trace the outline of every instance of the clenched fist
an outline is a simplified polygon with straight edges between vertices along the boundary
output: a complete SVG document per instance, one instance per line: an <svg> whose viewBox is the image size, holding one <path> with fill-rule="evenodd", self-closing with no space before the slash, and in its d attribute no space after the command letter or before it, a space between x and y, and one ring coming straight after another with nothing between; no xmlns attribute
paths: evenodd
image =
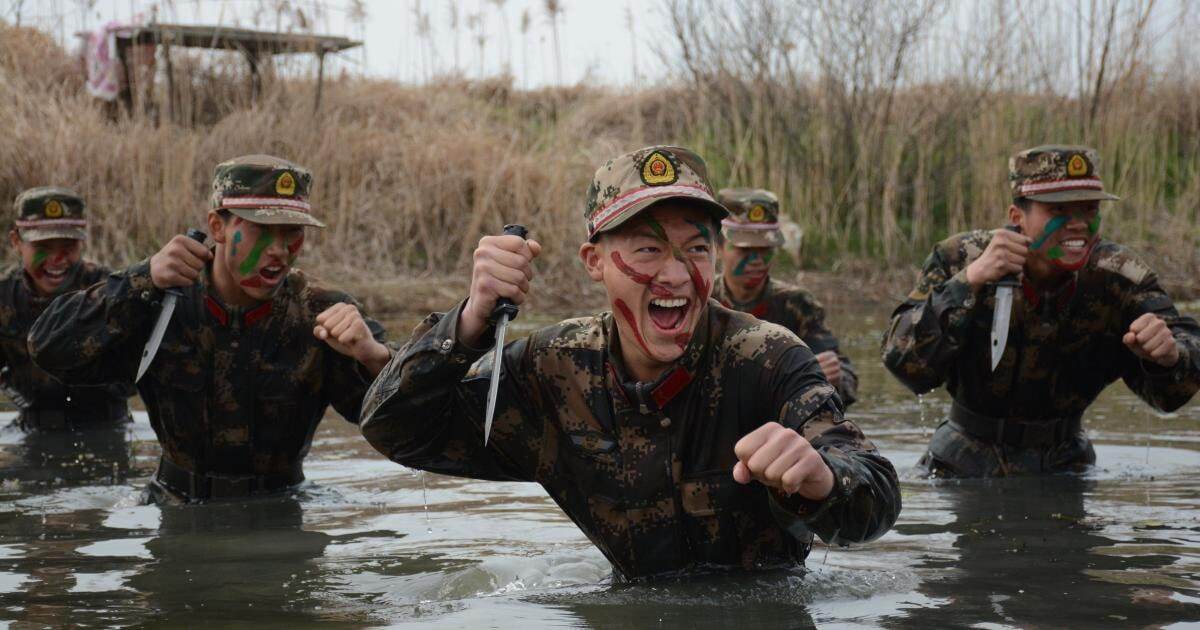
<svg viewBox="0 0 1200 630"><path fill-rule="evenodd" d="M541 247L538 242L513 235L483 236L474 254L474 260L469 298L461 313L457 334L460 342L469 346L478 346L479 338L488 325L488 320L499 298L509 298L518 306L525 301L533 275L531 262L540 254Z"/></svg>
<svg viewBox="0 0 1200 630"><path fill-rule="evenodd" d="M203 244L183 235L176 235L158 252L150 258L150 272L152 283L159 289L166 289L174 287L186 287L195 284L205 269L207 262L213 259L211 251Z"/></svg>
<svg viewBox="0 0 1200 630"><path fill-rule="evenodd" d="M1165 321L1153 313L1145 313L1131 323L1129 330L1123 337L1124 344L1139 358L1167 368L1173 367L1178 361L1180 356L1178 345L1170 328L1166 325Z"/></svg>
<svg viewBox="0 0 1200 630"><path fill-rule="evenodd" d="M1007 275L1021 273L1029 253L1030 237L1005 229L993 231L991 240L982 255L966 267L966 280L977 291L989 283L997 281Z"/></svg>
<svg viewBox="0 0 1200 630"><path fill-rule="evenodd" d="M376 341L357 307L353 304L338 303L318 314L313 332L315 337L325 342L340 354L353 358L364 365L374 375L378 375L390 358L390 350L384 345Z"/></svg>
<svg viewBox="0 0 1200 630"><path fill-rule="evenodd" d="M820 367L828 382L836 388L839 384L841 379L842 373L841 361L835 351L826 351L815 355Z"/></svg>
<svg viewBox="0 0 1200 630"><path fill-rule="evenodd" d="M746 484L756 480L769 487L776 488L790 494L798 493L806 499L817 501L825 499L832 491L834 484L833 473L820 455L805 438L795 431L775 422L770 422L741 438L735 445L734 450L738 460L733 469L733 477L738 483Z"/></svg>

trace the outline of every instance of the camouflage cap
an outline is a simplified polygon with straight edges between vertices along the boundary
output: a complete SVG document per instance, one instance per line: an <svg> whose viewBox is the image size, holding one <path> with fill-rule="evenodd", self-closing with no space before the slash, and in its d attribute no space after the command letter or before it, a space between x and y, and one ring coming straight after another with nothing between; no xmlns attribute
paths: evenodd
<svg viewBox="0 0 1200 630"><path fill-rule="evenodd" d="M784 243L784 237L779 225L779 202L774 193L764 189L742 188L729 188L719 191L718 201L729 210L730 215L722 221L722 233L728 242L737 247L778 247Z"/></svg>
<svg viewBox="0 0 1200 630"><path fill-rule="evenodd" d="M211 205L213 210L226 210L246 220L262 224L300 225L325 227L323 223L312 216L308 199L313 177L308 170L284 159L266 155L247 155L217 164L214 172Z"/></svg>
<svg viewBox="0 0 1200 630"><path fill-rule="evenodd" d="M21 192L14 201L15 225L22 240L32 242L63 238L67 239L82 240L86 239L85 203L81 197L71 190L59 187L38 187Z"/></svg>
<svg viewBox="0 0 1200 630"><path fill-rule="evenodd" d="M680 199L693 203L707 211L717 222L729 214L713 197L713 189L708 179L706 164L700 156L687 149L671 146L651 146L611 159L597 170L587 192L585 215L589 241L601 233L613 230L655 203L670 199Z"/></svg>
<svg viewBox="0 0 1200 630"><path fill-rule="evenodd" d="M1117 196L1105 192L1099 173L1099 155L1094 149L1084 146L1044 145L1022 151L1011 157L1009 163L1009 179L1013 198L1024 198L1045 203L1057 203L1077 201L1120 200Z"/></svg>

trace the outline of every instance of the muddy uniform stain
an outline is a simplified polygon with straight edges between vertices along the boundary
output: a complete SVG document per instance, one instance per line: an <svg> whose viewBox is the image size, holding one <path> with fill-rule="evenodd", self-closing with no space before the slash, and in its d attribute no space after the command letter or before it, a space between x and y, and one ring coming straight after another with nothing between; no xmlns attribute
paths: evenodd
<svg viewBox="0 0 1200 630"><path fill-rule="evenodd" d="M989 335L994 297L990 291L975 296L966 280L965 267L981 255L992 237L990 231L978 230L953 236L935 246L911 295L894 311L881 347L885 366L903 383L918 395L944 384L956 403L978 414L1038 423L1080 416L1107 385L1118 379L1158 411L1173 411L1187 402L1200 387L1200 327L1192 318L1181 316L1149 267L1128 248L1100 239L1087 263L1053 293L1037 293L1028 284L1015 294L1009 342L994 374L989 366ZM947 422L939 427L921 464L928 470L946 475L981 476L1079 469L1095 460L1091 444L1082 431L1049 448L1025 448L978 439ZM1154 313L1165 320L1180 345L1180 361L1171 369L1140 361L1121 341L1132 321L1144 313Z"/></svg>
<svg viewBox="0 0 1200 630"><path fill-rule="evenodd" d="M824 307L813 294L801 288L768 278L757 299L747 303L740 303L733 300L723 282L717 282L713 297L727 308L745 312L765 321L777 324L793 332L807 344L814 355L827 351L835 351L841 364L842 374L836 389L846 407L857 401L858 378L850 359L840 351L838 340L826 326Z"/></svg>
<svg viewBox="0 0 1200 630"><path fill-rule="evenodd" d="M3 381L33 406L19 417L18 422L26 429L53 429L124 420L128 418L127 398L135 393L131 385L87 387L73 383L67 386L33 363L28 350L27 335L36 320L58 295L83 288L103 280L109 273L107 269L89 261L83 261L71 269L58 294L51 296L40 296L30 285L24 267L17 265L7 270L0 279L0 361L7 371ZM61 419L62 423L50 421Z"/></svg>
<svg viewBox="0 0 1200 630"><path fill-rule="evenodd" d="M355 422L371 377L354 359L339 354L312 334L316 315L337 302L356 303L346 294L314 286L299 270L291 271L272 301L244 310L223 305L204 282L184 289L152 367L137 385L166 458L183 469L200 474L231 476L286 476L299 472L316 428L329 404L348 420ZM148 261L143 261L95 286L55 302L30 332L30 347L38 364L65 382L93 384L131 383L141 352L158 312L163 293L151 283ZM375 338L383 342L385 333L377 321L365 319ZM176 498L188 498L177 489Z"/></svg>
<svg viewBox="0 0 1200 630"><path fill-rule="evenodd" d="M455 329L462 305L447 314L431 314L379 376L364 403L362 430L377 449L400 464L440 473L486 479L538 482L609 560L620 578L632 579L683 572L789 566L801 563L810 549L813 533L840 544L869 540L882 535L898 516L900 500L895 471L852 422L844 421L839 402L810 351L788 330L710 303L680 361L654 383L638 383L625 374L612 313L571 320L542 329L505 347L495 426L488 447L483 447L483 415L491 358L458 342ZM826 501L813 502L778 494L757 483L741 486L732 477L736 440L767 421L777 421L800 432L817 448L834 473L835 487Z"/></svg>

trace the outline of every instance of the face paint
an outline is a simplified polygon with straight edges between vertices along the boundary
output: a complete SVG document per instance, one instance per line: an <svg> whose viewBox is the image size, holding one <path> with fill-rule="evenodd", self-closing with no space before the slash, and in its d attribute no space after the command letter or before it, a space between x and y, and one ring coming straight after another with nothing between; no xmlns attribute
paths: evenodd
<svg viewBox="0 0 1200 630"><path fill-rule="evenodd" d="M691 333L684 332L686 333L681 333L675 337L675 343L681 350L685 350L691 338Z"/></svg>
<svg viewBox="0 0 1200 630"><path fill-rule="evenodd" d="M35 271L39 273L43 262L49 257L49 253L43 249L39 249L35 251L32 261L32 265Z"/></svg>
<svg viewBox="0 0 1200 630"><path fill-rule="evenodd" d="M265 285L261 276L256 274L248 278L243 279L239 283L241 286L251 288L259 288Z"/></svg>
<svg viewBox="0 0 1200 630"><path fill-rule="evenodd" d="M744 274L747 265L758 257L758 252L752 252L743 258L734 269L732 274L735 276L740 276Z"/></svg>
<svg viewBox="0 0 1200 630"><path fill-rule="evenodd" d="M626 321L628 326L634 334L636 340L647 357L653 357L652 353L642 336L638 328L633 312L624 301L619 298L615 300L614 304Z"/></svg>
<svg viewBox="0 0 1200 630"><path fill-rule="evenodd" d="M1100 229L1101 222L1101 218L1098 212L1097 213L1092 220L1088 225L1089 234L1094 235L1098 233Z"/></svg>
<svg viewBox="0 0 1200 630"><path fill-rule="evenodd" d="M611 255L611 258L618 269L635 282L646 285L650 285L652 281L652 276L638 272L625 262L618 252L614 251Z"/></svg>
<svg viewBox="0 0 1200 630"><path fill-rule="evenodd" d="M256 269L263 251L272 243L274 238L272 234L269 230L264 230L261 234L247 258L243 261L239 267L239 271L241 275L245 276L253 273Z"/></svg>
<svg viewBox="0 0 1200 630"><path fill-rule="evenodd" d="M690 277L702 304L706 303L709 295L710 285L704 281L702 275L694 262L685 256L678 246L670 242L663 227L652 218L648 217L646 223L654 233L658 239L670 247L674 258L684 263L687 268ZM704 235L707 230L702 230L700 234Z"/></svg>
<svg viewBox="0 0 1200 630"><path fill-rule="evenodd" d="M232 241L231 255L235 257L237 256L238 249L238 245L243 239L241 230L238 230L234 235Z"/></svg>
<svg viewBox="0 0 1200 630"><path fill-rule="evenodd" d="M1040 236L1031 244L1030 249L1035 251L1041 248L1049 237L1068 223L1071 217L1064 215L1059 215L1050 219L1045 226Z"/></svg>
<svg viewBox="0 0 1200 630"><path fill-rule="evenodd" d="M292 242L287 245L287 249L289 254L288 261L289 267L292 266L305 240L305 233L303 229L301 229L297 237Z"/></svg>
<svg viewBox="0 0 1200 630"><path fill-rule="evenodd" d="M712 240L712 236L708 226L702 223L688 221L688 223L697 228L702 238L709 242L713 241Z"/></svg>
<svg viewBox="0 0 1200 630"><path fill-rule="evenodd" d="M1062 258L1064 254L1063 250L1057 244L1049 249L1046 253L1047 257L1052 260L1056 260Z"/></svg>

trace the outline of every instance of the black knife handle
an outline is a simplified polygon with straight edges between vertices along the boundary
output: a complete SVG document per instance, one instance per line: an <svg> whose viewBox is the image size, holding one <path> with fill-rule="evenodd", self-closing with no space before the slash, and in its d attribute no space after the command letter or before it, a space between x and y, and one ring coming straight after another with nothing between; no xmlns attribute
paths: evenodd
<svg viewBox="0 0 1200 630"><path fill-rule="evenodd" d="M1016 287L1020 285L1018 274L1008 274L995 283L998 286ZM1006 230L1017 233L1021 233L1020 227L1012 223L1005 226Z"/></svg>
<svg viewBox="0 0 1200 630"><path fill-rule="evenodd" d="M205 243L207 236L205 232L195 228L189 228L186 232L187 237L201 244ZM165 293L173 294L177 296L182 296L183 294L182 290L177 287L173 287L164 290Z"/></svg>
<svg viewBox="0 0 1200 630"><path fill-rule="evenodd" d="M507 315L509 321L515 320L519 312L519 307L508 298L500 298L497 302L491 314L490 321L493 323L497 322L502 315ZM504 226L503 234L518 236L523 239L527 237L528 231L523 225L517 224L509 224Z"/></svg>

